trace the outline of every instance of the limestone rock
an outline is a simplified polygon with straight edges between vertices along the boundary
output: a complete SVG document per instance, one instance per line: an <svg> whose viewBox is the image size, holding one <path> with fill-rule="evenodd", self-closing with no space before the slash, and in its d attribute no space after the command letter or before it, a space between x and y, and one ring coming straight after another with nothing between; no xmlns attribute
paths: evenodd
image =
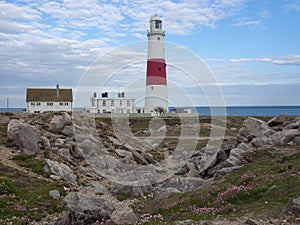
<svg viewBox="0 0 300 225"><path fill-rule="evenodd" d="M61 115L55 115L52 119L49 125L49 129L53 131L60 130L62 130L65 126L67 123L71 123L72 120L70 116L67 112L63 112L63 114Z"/></svg>
<svg viewBox="0 0 300 225"><path fill-rule="evenodd" d="M269 136L275 133L275 131L267 125L267 123L261 120L252 117L248 117L243 123L243 124L242 128L239 131L237 138L238 142L248 142L252 141L252 139L256 137Z"/></svg>
<svg viewBox="0 0 300 225"><path fill-rule="evenodd" d="M285 130L277 132L269 137L268 140L269 144L272 145L285 145L292 141L295 137L300 136L300 134L298 130L296 129L293 129L289 130Z"/></svg>
<svg viewBox="0 0 300 225"><path fill-rule="evenodd" d="M61 132L63 135L70 137L74 136L73 130L73 126L65 126Z"/></svg>
<svg viewBox="0 0 300 225"><path fill-rule="evenodd" d="M208 169L214 166L215 166L216 163L218 159L218 155L221 150L218 148L214 146L208 146L204 148L204 152L200 161L198 165L199 174L205 173Z"/></svg>
<svg viewBox="0 0 300 225"><path fill-rule="evenodd" d="M57 190L53 190L49 191L50 196L54 199L59 199L60 197L60 192Z"/></svg>
<svg viewBox="0 0 300 225"><path fill-rule="evenodd" d="M284 123L286 120L286 114L281 114L271 119L267 122L268 126L273 127L278 127L276 128L280 127L282 128Z"/></svg>
<svg viewBox="0 0 300 225"><path fill-rule="evenodd" d="M151 185L145 186L132 186L120 184L117 184L112 188L111 193L116 196L119 195L124 195L129 197L127 198L133 198L140 197L153 192L154 190L152 186Z"/></svg>
<svg viewBox="0 0 300 225"><path fill-rule="evenodd" d="M114 204L111 202L103 198L96 195L89 194L85 194L78 192L70 192L63 201L65 205L67 214L65 220L65 225L83 225L95 223L96 221L100 221L103 219L109 219L111 214L114 210Z"/></svg>
<svg viewBox="0 0 300 225"><path fill-rule="evenodd" d="M207 187L212 181L212 179L205 179L194 177L183 177L181 178L172 178L163 182L160 186L164 188L175 188L181 192L187 192L195 190L198 190Z"/></svg>
<svg viewBox="0 0 300 225"><path fill-rule="evenodd" d="M225 161L228 165L233 166L239 166L241 163L245 153L252 152L253 150L250 146L245 143L241 143L235 148L230 151L230 155L228 159Z"/></svg>
<svg viewBox="0 0 300 225"><path fill-rule="evenodd" d="M298 146L300 146L300 137L298 136L293 139L293 143L297 145Z"/></svg>
<svg viewBox="0 0 300 225"><path fill-rule="evenodd" d="M287 205L284 209L282 213L282 215L287 215L292 214L297 217L299 217L300 215L300 197L297 198L293 199L292 199L289 201Z"/></svg>
<svg viewBox="0 0 300 225"><path fill-rule="evenodd" d="M114 223L119 224L136 224L137 220L136 216L132 209L132 208L129 207L123 204L118 204L115 209L111 215L111 219Z"/></svg>
<svg viewBox="0 0 300 225"><path fill-rule="evenodd" d="M25 123L23 120L19 120L13 119L8 123L7 135L8 139L12 141L21 151L23 153L29 155L33 155L37 153L39 148L38 144L40 141L41 136L40 135L40 131L35 127Z"/></svg>
<svg viewBox="0 0 300 225"><path fill-rule="evenodd" d="M76 182L77 178L76 176L70 168L70 167L63 163L56 162L49 159L46 159L44 168L45 172L48 172L55 175L60 176L65 180L72 186L78 187L77 180Z"/></svg>

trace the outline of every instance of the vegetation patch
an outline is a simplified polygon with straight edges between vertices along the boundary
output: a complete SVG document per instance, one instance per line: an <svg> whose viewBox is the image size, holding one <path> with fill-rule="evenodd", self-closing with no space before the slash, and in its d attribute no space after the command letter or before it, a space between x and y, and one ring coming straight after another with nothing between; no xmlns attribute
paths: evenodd
<svg viewBox="0 0 300 225"><path fill-rule="evenodd" d="M30 177L23 173L14 169L7 167L0 163L0 224L11 224L15 225L24 224L28 224L32 221L38 221L50 214L62 212L63 208L61 204L61 199L53 199L49 194L49 190L58 190L63 197L66 193L63 188L63 184L58 182L49 183L47 181L32 177Z"/></svg>
<svg viewBox="0 0 300 225"><path fill-rule="evenodd" d="M42 160L36 159L36 156L34 155L30 156L23 154L19 155L17 155L13 157L13 159L19 166L28 168L32 170L34 172L41 175L48 177L50 175L46 173L45 174L44 167L45 163L44 160Z"/></svg>

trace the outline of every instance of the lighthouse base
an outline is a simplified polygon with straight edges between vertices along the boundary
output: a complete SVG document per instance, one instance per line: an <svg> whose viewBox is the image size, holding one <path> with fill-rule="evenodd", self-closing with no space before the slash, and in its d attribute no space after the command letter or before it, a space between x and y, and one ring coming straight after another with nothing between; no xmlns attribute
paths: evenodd
<svg viewBox="0 0 300 225"><path fill-rule="evenodd" d="M147 85L146 88L145 102L146 112L149 113L156 111L154 110L159 108L165 110L163 111L168 112L168 103L167 86L165 85Z"/></svg>

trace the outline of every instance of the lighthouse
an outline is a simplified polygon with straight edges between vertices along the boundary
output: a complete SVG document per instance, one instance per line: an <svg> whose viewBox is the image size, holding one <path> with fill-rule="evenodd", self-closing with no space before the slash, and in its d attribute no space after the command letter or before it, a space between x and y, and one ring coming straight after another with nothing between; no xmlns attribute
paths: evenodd
<svg viewBox="0 0 300 225"><path fill-rule="evenodd" d="M156 15L151 18L150 23L150 29L147 33L148 39L148 57L147 61L146 82L145 109L149 113L153 112L157 109L163 109L166 113L168 110L168 101L167 88L166 65L165 58L164 39L165 33L162 28L162 20Z"/></svg>

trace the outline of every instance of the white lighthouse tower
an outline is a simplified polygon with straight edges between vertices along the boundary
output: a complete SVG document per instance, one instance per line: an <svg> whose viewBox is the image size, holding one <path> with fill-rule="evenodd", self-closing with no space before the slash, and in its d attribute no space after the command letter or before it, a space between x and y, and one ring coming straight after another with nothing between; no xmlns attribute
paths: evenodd
<svg viewBox="0 0 300 225"><path fill-rule="evenodd" d="M164 39L165 33L162 29L162 20L156 15L151 18L150 23L150 30L147 34L148 38L148 58L147 62L146 83L146 90L145 105L147 113L153 112L157 108L163 108L167 113L168 109L167 81L166 74L165 49L164 48Z"/></svg>

